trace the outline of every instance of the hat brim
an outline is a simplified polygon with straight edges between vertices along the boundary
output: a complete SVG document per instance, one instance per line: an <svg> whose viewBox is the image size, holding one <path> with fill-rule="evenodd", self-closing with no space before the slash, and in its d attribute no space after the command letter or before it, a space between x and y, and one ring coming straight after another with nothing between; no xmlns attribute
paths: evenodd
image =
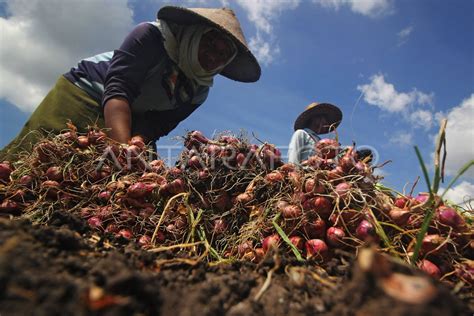
<svg viewBox="0 0 474 316"><path fill-rule="evenodd" d="M342 111L336 106L332 104L328 103L321 103L307 110L300 114L296 120L294 126L294 130L308 128L310 124L311 118L319 116L324 116L327 118L328 124L322 127L319 131L314 131L318 134L325 134L330 132L337 128L342 120Z"/></svg>
<svg viewBox="0 0 474 316"><path fill-rule="evenodd" d="M252 53L245 42L243 42L223 26L202 15L187 8L172 6L165 6L160 9L157 14L158 19L168 20L182 25L201 24L203 23L217 28L232 38L237 47L238 52L234 59L219 73L222 75L233 80L243 82L254 82L258 81L261 75L261 68L256 58Z"/></svg>

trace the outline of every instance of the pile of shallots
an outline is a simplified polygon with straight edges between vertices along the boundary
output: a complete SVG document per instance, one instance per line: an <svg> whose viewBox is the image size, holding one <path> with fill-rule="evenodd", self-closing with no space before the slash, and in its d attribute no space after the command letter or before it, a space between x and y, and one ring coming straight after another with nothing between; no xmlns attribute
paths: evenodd
<svg viewBox="0 0 474 316"><path fill-rule="evenodd" d="M336 256L339 250L356 252L359 246L370 242L383 250L408 261L414 249L416 236L427 211L427 194L420 194L416 197L395 195L380 186L368 158L361 159L353 146L343 147L335 140L325 138L316 144L316 154L299 166L283 163L280 151L272 144L252 144L242 137L222 134L211 139L196 131L189 132L184 138L185 147L174 166L168 166L153 153L140 137L135 137L127 144L118 144L108 139L105 133L93 128L86 134L78 134L72 125L60 135L45 138L35 146L32 153L24 153L16 163L0 162L0 216L24 216L37 223L47 223L53 212L66 212L83 218L93 230L105 237L114 237L135 242L145 249L155 250L162 247L174 246L176 256L205 255L209 260L238 259L260 262L269 252L278 251L305 261L324 262ZM439 201L436 215L422 244L418 266L434 277L459 280L471 285L474 279L472 218L461 212L459 207Z"/></svg>

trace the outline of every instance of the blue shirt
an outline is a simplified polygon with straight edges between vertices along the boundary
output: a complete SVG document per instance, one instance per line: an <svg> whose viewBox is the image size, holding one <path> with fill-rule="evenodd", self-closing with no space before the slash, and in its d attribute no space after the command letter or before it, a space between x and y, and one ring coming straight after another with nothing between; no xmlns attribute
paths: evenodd
<svg viewBox="0 0 474 316"><path fill-rule="evenodd" d="M302 161L307 160L311 156L315 154L315 143L321 139L315 132L308 128L296 130L293 134L289 145L288 156L288 162L299 165Z"/></svg>

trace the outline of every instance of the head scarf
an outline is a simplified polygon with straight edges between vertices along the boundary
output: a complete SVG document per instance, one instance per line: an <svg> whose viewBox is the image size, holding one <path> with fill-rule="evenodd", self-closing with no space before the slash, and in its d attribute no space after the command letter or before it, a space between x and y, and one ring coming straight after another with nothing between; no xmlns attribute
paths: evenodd
<svg viewBox="0 0 474 316"><path fill-rule="evenodd" d="M200 85L209 87L213 85L213 77L221 71L234 59L237 54L237 48L234 42L223 34L227 39L228 43L232 46L233 51L233 55L228 59L226 63L219 67L210 71L203 69L199 62L198 57L199 47L200 41L203 35L207 32L218 29L205 25L176 25L172 31L169 24L163 20L158 19L157 22L159 28L162 33L164 40L164 46L170 58L174 61L187 77L191 79Z"/></svg>

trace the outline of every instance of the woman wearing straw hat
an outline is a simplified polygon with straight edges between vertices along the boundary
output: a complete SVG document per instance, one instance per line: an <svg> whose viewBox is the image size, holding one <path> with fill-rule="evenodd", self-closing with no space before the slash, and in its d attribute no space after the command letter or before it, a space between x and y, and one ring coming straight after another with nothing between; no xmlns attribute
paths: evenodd
<svg viewBox="0 0 474 316"><path fill-rule="evenodd" d="M294 132L289 145L288 158L289 156L288 162L296 164L300 164L311 156L315 154L315 143L321 139L318 135L327 133L335 129L339 125L342 120L342 111L336 106L329 103L318 103L314 102L307 106L306 110L299 115L296 120L294 126Z"/></svg>
<svg viewBox="0 0 474 316"><path fill-rule="evenodd" d="M82 60L78 65L59 78L56 84L31 116L18 136L0 152L0 160L10 159L21 150L29 150L39 138L37 131L58 133L66 127L66 123L69 119L82 132L87 130L89 124L109 129L109 137L124 144L134 135L141 135L149 142L154 142L171 131L206 100L215 75L219 74L234 80L244 82L254 82L259 79L261 71L260 66L248 47L237 18L232 10L225 8L214 9L204 8L188 8L165 6L159 10L156 22L141 23L127 36L119 49Z"/></svg>

